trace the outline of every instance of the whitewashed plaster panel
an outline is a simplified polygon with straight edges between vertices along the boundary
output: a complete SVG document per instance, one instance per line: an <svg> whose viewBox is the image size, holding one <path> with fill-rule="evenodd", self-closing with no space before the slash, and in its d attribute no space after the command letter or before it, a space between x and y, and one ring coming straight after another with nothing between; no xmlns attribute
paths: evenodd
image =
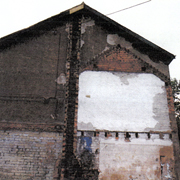
<svg viewBox="0 0 180 180"><path fill-rule="evenodd" d="M160 179L160 177L157 172L160 172L161 167L160 164L160 149L164 147L171 147L172 143L170 140L162 140L158 139L155 141L151 140L139 139L134 139L130 142L128 142L128 143L123 140L115 140L115 138L105 139L101 138L100 141L99 165L100 172L99 179L104 179L102 178L107 176L111 177L114 173L114 175L118 175L119 179L137 179L141 180L150 179ZM172 179L170 175L169 179ZM164 174L167 175L169 174ZM122 177L119 176L121 175Z"/></svg>
<svg viewBox="0 0 180 180"><path fill-rule="evenodd" d="M154 75L145 73L131 73L96 71L86 71L80 74L79 84L78 107L78 130L97 130L120 131L130 131L141 132L153 130L156 131L166 131L170 130L167 100L164 82Z"/></svg>

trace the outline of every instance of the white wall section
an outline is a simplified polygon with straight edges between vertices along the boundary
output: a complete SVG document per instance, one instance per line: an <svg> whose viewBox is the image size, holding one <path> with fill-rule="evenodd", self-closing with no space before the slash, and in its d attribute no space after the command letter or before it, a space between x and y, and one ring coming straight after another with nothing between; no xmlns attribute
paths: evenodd
<svg viewBox="0 0 180 180"><path fill-rule="evenodd" d="M145 73L130 73L112 72L98 71L100 72L92 71L86 71L80 74L79 84L78 121L78 130L98 130L121 131L132 131L141 132L153 130L156 131L166 131L170 130L167 100L166 95L165 86L164 82L154 75Z"/></svg>

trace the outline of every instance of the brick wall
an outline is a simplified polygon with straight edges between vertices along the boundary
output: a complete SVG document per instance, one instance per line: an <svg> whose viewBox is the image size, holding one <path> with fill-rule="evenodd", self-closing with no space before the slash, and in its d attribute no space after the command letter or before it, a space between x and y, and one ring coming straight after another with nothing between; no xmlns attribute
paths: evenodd
<svg viewBox="0 0 180 180"><path fill-rule="evenodd" d="M156 66L153 66L134 54L134 53L129 50L118 45L119 46L112 47L108 50L103 52L104 53L100 53L93 58L89 61L85 63L81 64L80 71L81 72L85 71L86 70L105 71L115 71L137 73L151 73L155 75L165 82L169 82L170 78L165 74L160 71L159 70Z"/></svg>
<svg viewBox="0 0 180 180"><path fill-rule="evenodd" d="M12 180L13 179L30 179L37 180L41 179L45 180L49 180L57 177L58 170L57 170L59 163L58 159L61 155L62 145L62 133L33 132L25 131L0 131L0 179Z"/></svg>
<svg viewBox="0 0 180 180"><path fill-rule="evenodd" d="M24 42L5 50L0 53L0 82L1 86L0 91L0 106L1 110L0 115L0 121L6 122L10 121L23 122L40 122L38 123L47 122L55 122L59 121L63 122L64 118L64 103L65 91L64 87L65 75L65 63L67 55L66 53L67 49L67 37L66 26L63 26L45 33L38 37L35 37Z"/></svg>
<svg viewBox="0 0 180 180"><path fill-rule="evenodd" d="M59 169L61 158L64 121L64 105L65 97L66 69L67 47L68 29L65 24L63 26L53 29L47 32L40 32L38 36L30 38L26 37L24 41L0 52L0 82L1 86L0 91L0 122L1 126L0 130L0 179L59 179Z"/></svg>

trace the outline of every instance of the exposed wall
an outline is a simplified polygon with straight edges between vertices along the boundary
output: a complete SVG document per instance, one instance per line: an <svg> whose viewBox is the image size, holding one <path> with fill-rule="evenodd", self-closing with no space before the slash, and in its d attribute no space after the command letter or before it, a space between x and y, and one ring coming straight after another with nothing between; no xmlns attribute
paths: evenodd
<svg viewBox="0 0 180 180"><path fill-rule="evenodd" d="M159 79L159 78L152 74L129 73L97 71L86 71L81 73L79 79L79 86L78 119L78 130L98 130L121 131L139 132L156 131L170 131L169 114L167 100L166 96L165 83Z"/></svg>
<svg viewBox="0 0 180 180"><path fill-rule="evenodd" d="M0 115L0 120L4 122L12 121L21 122L51 122L59 120L63 122L64 112L64 98L65 94L64 90L65 78L65 67L67 43L67 38L66 25L48 32L40 36L19 44L9 49L5 50L0 53L0 82L1 86L0 91L0 106L1 110Z"/></svg>
<svg viewBox="0 0 180 180"><path fill-rule="evenodd" d="M17 180L22 179L31 179L36 180L41 179L48 180L52 179L57 176L56 173L58 164L58 157L61 156L62 146L62 134L56 133L39 132L19 131L0 131L0 179L4 179L8 180L17 179Z"/></svg>
<svg viewBox="0 0 180 180"><path fill-rule="evenodd" d="M165 134L160 138L159 134L153 133L149 136L145 133L129 133L129 137L127 138L125 133L103 132L84 131L82 132L78 132L78 144L77 151L79 160L82 162L82 165L91 169L99 169L99 179L105 180L114 179L124 180L127 179L137 179L141 180L150 179L156 180L161 179L173 179L173 162L174 160L172 143L169 134ZM86 153L86 157L84 156Z"/></svg>

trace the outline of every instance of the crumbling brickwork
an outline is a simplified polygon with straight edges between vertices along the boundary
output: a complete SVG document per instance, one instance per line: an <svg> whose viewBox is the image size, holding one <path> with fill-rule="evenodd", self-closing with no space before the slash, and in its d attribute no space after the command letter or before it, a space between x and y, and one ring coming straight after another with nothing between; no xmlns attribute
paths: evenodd
<svg viewBox="0 0 180 180"><path fill-rule="evenodd" d="M66 91L66 96L65 117L65 129L63 143L63 154L61 166L61 178L70 179L74 179L75 175L75 172L79 165L75 155L74 147L76 143L76 139L75 134L77 133L76 126L75 127L76 123L75 117L77 112L76 107L78 93L77 86L79 66L79 49L80 27L80 21L78 16L76 16L70 21L72 21L70 26L69 27L69 39L68 43L69 47L68 52L68 56L66 64L67 70L66 74L67 78Z"/></svg>

